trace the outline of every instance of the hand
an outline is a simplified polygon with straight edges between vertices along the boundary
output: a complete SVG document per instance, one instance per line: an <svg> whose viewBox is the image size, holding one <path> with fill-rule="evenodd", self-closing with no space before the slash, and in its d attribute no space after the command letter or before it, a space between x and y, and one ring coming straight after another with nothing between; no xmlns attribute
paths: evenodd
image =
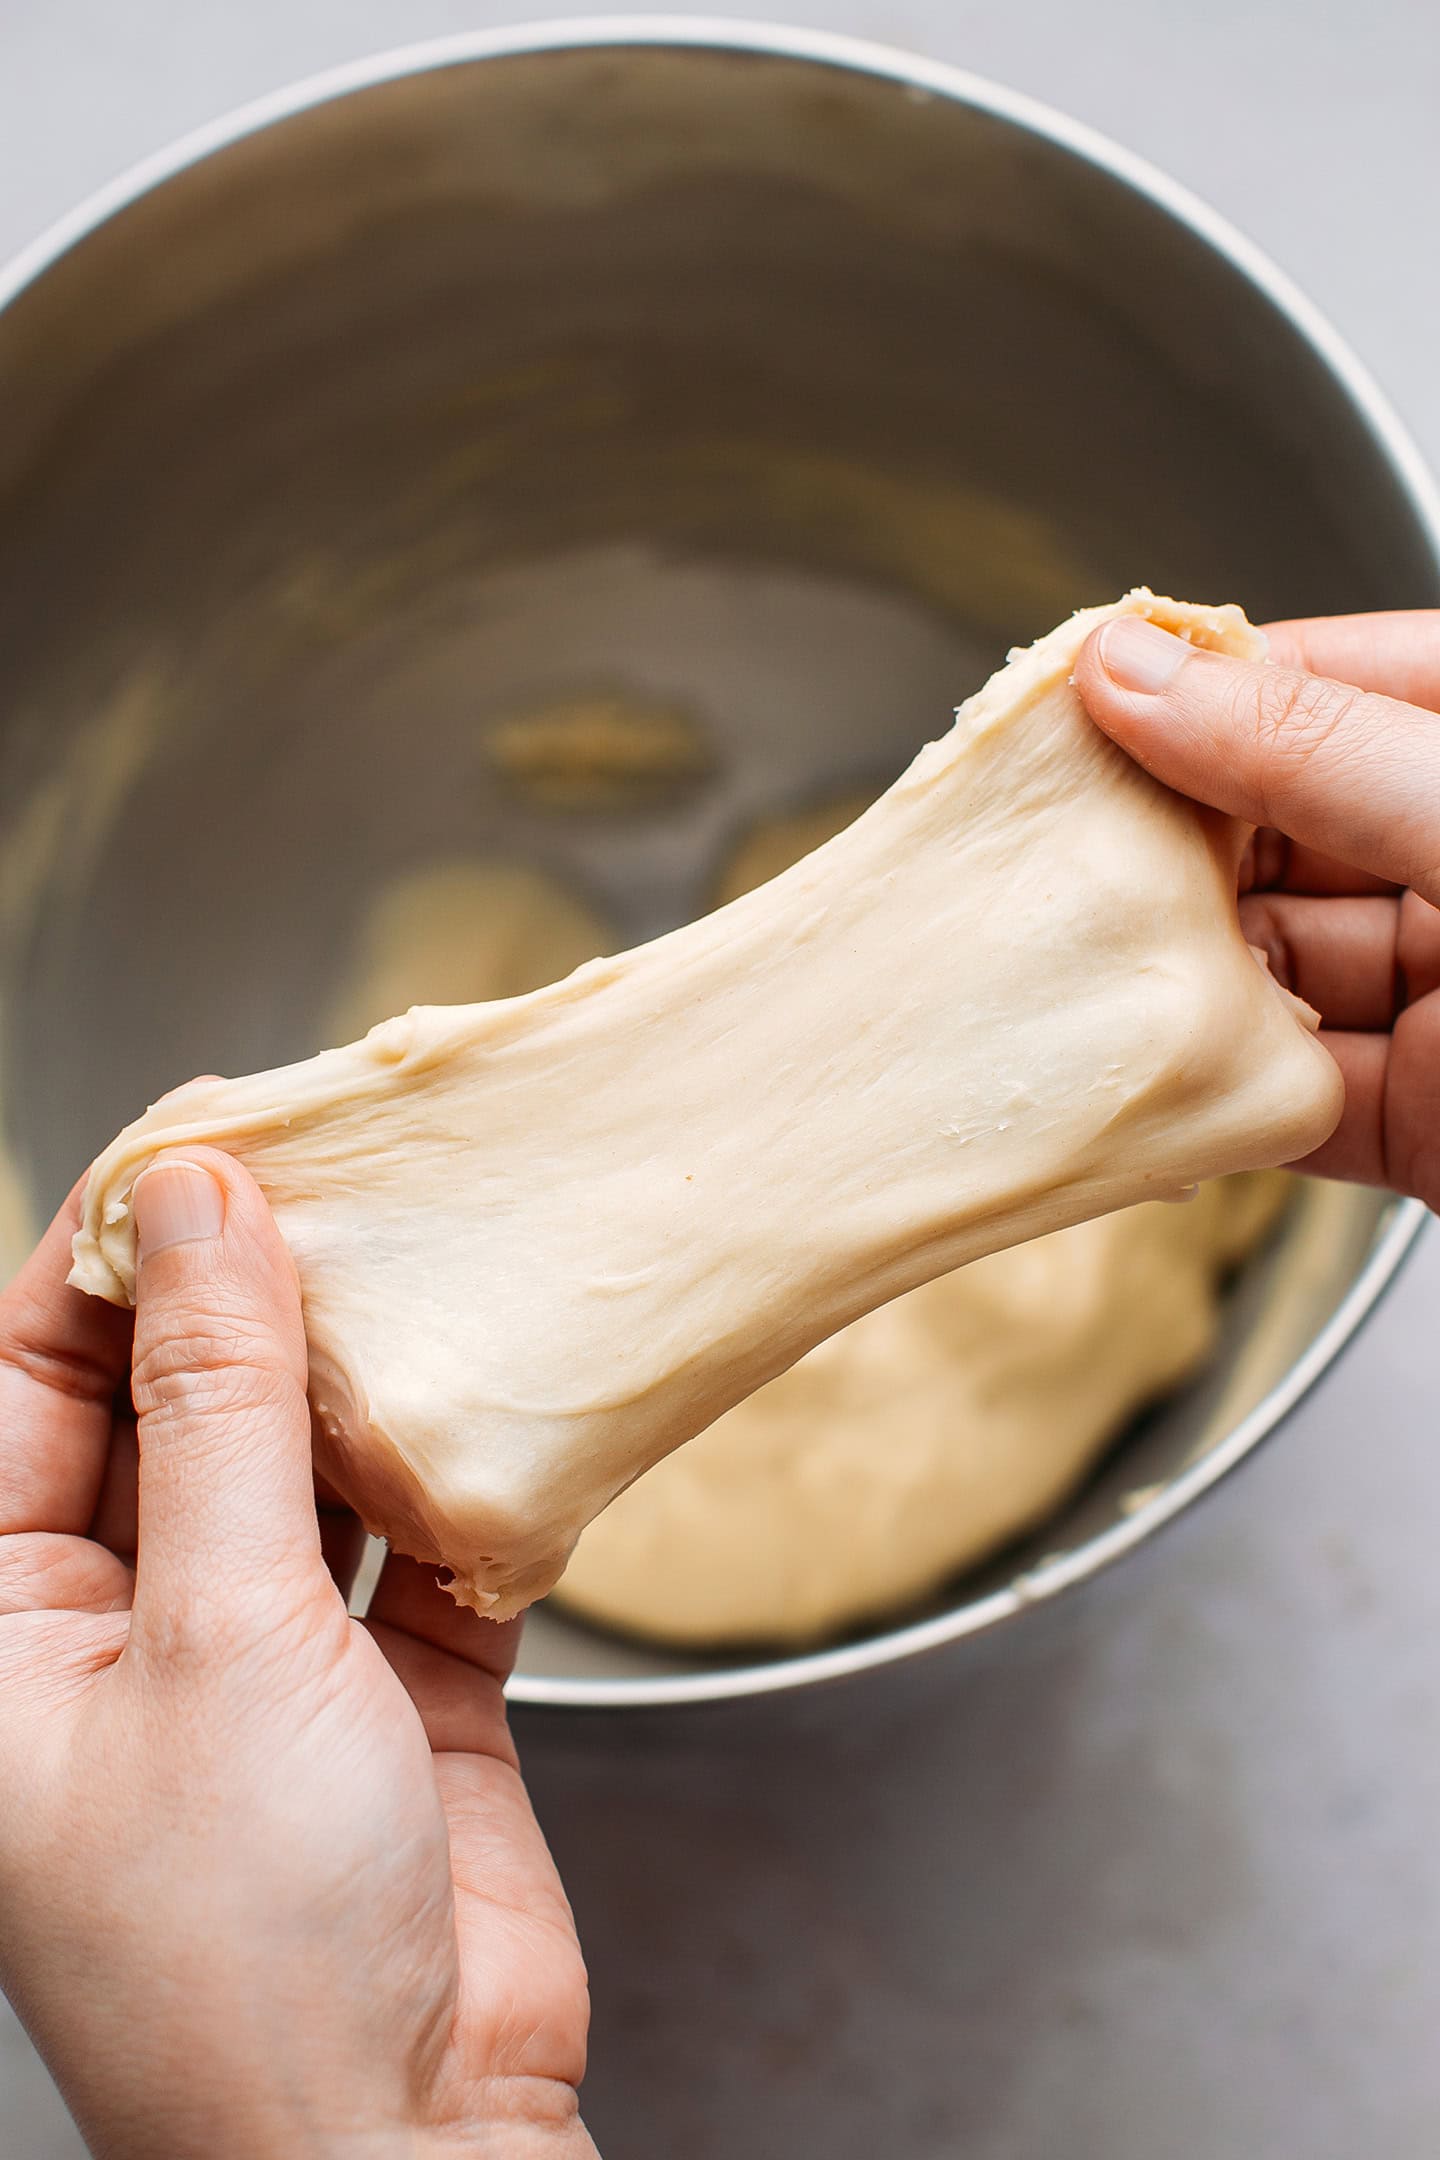
<svg viewBox="0 0 1440 2160"><path fill-rule="evenodd" d="M1146 768L1177 790L1260 827L1242 873L1241 917L1251 942L1265 951L1276 977L1321 1012L1324 1039L1346 1078L1346 1108L1338 1130L1302 1167L1320 1174L1393 1188L1440 1208L1440 668L1439 611L1328 618L1269 625L1273 662L1257 666L1196 649L1138 618L1115 618L1088 639L1076 668L1076 686L1094 720Z"/></svg>
<svg viewBox="0 0 1440 2160"><path fill-rule="evenodd" d="M65 1287L78 1193L0 1304L0 1975L97 2155L170 2160L478 2152L505 2160L594 2160L575 2099L585 2054L586 1987L570 1912L520 1779L501 1694L517 1635L458 1610L426 1569L388 1560L366 1625L352 1620L324 1558L312 1479L304 1339L295 1272L257 1188L235 1162L199 1148L147 1171L135 1190L142 1259L132 1354L130 1317ZM354 1567L357 1527L337 1515L326 1524L342 1573Z"/></svg>

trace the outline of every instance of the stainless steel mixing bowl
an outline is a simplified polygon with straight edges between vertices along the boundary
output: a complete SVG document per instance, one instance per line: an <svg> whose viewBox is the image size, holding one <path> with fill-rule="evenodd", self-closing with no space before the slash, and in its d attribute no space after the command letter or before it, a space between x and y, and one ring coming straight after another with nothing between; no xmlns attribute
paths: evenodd
<svg viewBox="0 0 1440 2160"><path fill-rule="evenodd" d="M183 1075L259 1067L311 1049L368 895L393 874L437 856L507 853L554 869L638 939L702 907L720 852L752 816L895 773L1012 643L1137 581L1270 614L1436 602L1440 517L1416 459L1384 405L1334 335L1254 251L1161 177L1053 114L955 72L835 40L729 26L597 22L434 47L328 77L222 123L122 182L36 246L0 285L0 1019L10 1249L123 1119ZM1364 1193L1312 1190L1235 1295L1222 1352L1204 1381L1146 1425L1046 1535L901 1626L810 1657L720 1664L643 1652L537 1615L514 1693L551 1704L648 1704L772 1691L899 1659L990 1625L1088 1574L1186 1505L1268 1432L1355 1329L1416 1231L1420 1211ZM708 777L673 801L590 815L524 806L499 788L483 748L492 723L559 700L600 696L687 714L714 759Z"/></svg>

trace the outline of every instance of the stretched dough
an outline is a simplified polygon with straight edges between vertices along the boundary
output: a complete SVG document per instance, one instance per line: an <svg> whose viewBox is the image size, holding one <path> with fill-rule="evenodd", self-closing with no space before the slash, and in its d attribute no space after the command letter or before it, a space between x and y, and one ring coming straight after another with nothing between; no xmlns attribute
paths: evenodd
<svg viewBox="0 0 1440 2160"><path fill-rule="evenodd" d="M1342 1084L1307 1011L1258 967L1238 925L1233 885L1245 829L1168 793L1092 728L1069 681L1075 657L1105 608L1078 615L1004 668L856 824L773 882L694 924L520 999L460 1008L419 1007L350 1045L267 1075L189 1084L127 1128L92 1170L71 1280L118 1303L134 1296L133 1180L160 1149L209 1142L232 1150L262 1183L295 1257L305 1299L319 1467L369 1524L401 1549L452 1568L457 1598L501 1618L551 1587L583 1525L643 1470L857 1315L984 1253L1225 1171L1288 1159L1318 1144L1338 1119ZM1258 656L1264 644L1237 609L1201 609L1137 592L1116 605L1228 650Z"/></svg>
<svg viewBox="0 0 1440 2160"><path fill-rule="evenodd" d="M783 873L861 817L875 799L875 790L827 799L790 814L765 820L745 834L724 868L715 893L715 905L726 905Z"/></svg>
<svg viewBox="0 0 1440 2160"><path fill-rule="evenodd" d="M611 1626L676 1643L803 1641L858 1622L918 1595L1051 1512L1127 1416L1192 1371L1214 1341L1220 1276L1270 1224L1289 1186L1279 1173L1249 1173L1205 1188L1196 1206L1141 1205L988 1257L853 1322L645 1474L587 1528L552 1596L572 1610ZM453 860L414 867L381 890L357 940L360 964L331 1009L333 1040L361 1030L414 996L446 1002L521 995L611 947L611 932L559 883L520 863ZM726 862L715 896L721 904L779 874L855 820L874 795L838 795L752 827Z"/></svg>
<svg viewBox="0 0 1440 2160"><path fill-rule="evenodd" d="M991 1255L868 1313L814 1349L628 1488L583 1533L551 1600L571 1612L621 1631L687 1647L814 1641L908 1604L1054 1513L1128 1418L1194 1372L1216 1339L1222 1279L1272 1225L1291 1188L1282 1171L1245 1173L1204 1186L1192 1205L1140 1204ZM761 823L746 834L721 873L717 897L727 902L773 877L852 822L872 798L846 794Z"/></svg>
<svg viewBox="0 0 1440 2160"><path fill-rule="evenodd" d="M421 866L384 889L363 926L358 964L331 1007L326 1031L329 1041L350 1041L409 1003L508 999L555 981L612 946L609 928L562 886L523 863L456 861Z"/></svg>

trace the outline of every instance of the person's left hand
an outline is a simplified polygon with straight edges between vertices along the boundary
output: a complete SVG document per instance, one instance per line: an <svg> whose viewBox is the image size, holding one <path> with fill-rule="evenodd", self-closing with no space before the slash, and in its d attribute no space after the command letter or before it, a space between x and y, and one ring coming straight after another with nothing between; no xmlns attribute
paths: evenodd
<svg viewBox="0 0 1440 2160"><path fill-rule="evenodd" d="M225 1156L199 1149L151 1168L135 1189L142 1258L132 1352L131 1318L66 1287L76 1195L0 1305L0 1976L97 2154L169 2159L477 2151L522 2160L594 2156L577 2111L588 2015L585 1976L566 1899L525 1796L501 1692L517 1635L457 1609L425 1568L389 1560L365 1624L352 1620L323 1554L312 1480L304 1337L294 1269L257 1187ZM354 1568L354 1525L335 1517L337 1577Z"/></svg>

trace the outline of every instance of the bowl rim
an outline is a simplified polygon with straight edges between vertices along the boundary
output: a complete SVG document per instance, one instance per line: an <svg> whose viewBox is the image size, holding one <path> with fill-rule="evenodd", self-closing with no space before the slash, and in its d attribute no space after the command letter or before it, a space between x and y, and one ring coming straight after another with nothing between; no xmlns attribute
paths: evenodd
<svg viewBox="0 0 1440 2160"><path fill-rule="evenodd" d="M1310 348L1348 398L1407 499L1440 571L1440 493L1415 443L1373 376L1309 297L1262 249L1185 185L1099 131L1040 100L951 64L849 35L739 18L627 13L547 20L415 42L322 70L224 113L122 171L52 223L0 269L0 312L97 229L144 195L252 134L348 95L452 66L549 52L655 47L791 60L886 81L911 92L959 103L1041 138L1149 200L1246 278ZM548 1709L657 1709L754 1699L846 1679L979 1635L1103 1571L1189 1507L1286 1420L1345 1348L1395 1277L1429 1217L1422 1202L1402 1198L1385 1210L1367 1259L1344 1297L1290 1369L1224 1440L1116 1523L972 1602L859 1640L760 1663L710 1667L686 1674L610 1678L516 1673L506 1689L511 1702Z"/></svg>

